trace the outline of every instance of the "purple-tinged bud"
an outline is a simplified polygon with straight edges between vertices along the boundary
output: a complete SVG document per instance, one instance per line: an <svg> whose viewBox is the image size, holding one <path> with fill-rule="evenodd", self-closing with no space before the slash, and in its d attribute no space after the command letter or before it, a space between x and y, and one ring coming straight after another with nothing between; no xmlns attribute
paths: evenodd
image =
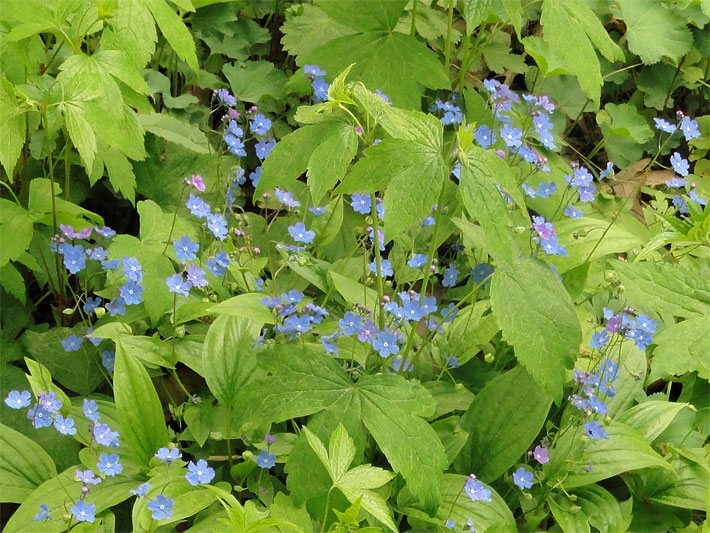
<svg viewBox="0 0 710 533"><path fill-rule="evenodd" d="M239 120L240 116L239 112L234 109L230 108L229 110L228 108L227 115L228 119L235 120Z"/></svg>
<svg viewBox="0 0 710 533"><path fill-rule="evenodd" d="M495 153L499 158L504 159L505 157L505 151L501 149L497 149Z"/></svg>

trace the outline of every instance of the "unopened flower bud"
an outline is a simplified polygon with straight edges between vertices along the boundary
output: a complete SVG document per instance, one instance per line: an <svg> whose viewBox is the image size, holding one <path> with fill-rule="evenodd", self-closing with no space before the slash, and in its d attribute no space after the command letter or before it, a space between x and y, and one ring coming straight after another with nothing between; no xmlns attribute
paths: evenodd
<svg viewBox="0 0 710 533"><path fill-rule="evenodd" d="M484 361L489 364L495 361L495 356L491 353L486 353L484 356Z"/></svg>
<svg viewBox="0 0 710 533"><path fill-rule="evenodd" d="M259 255L261 252L260 248L258 247L254 247L252 250L252 251L255 255Z"/></svg>
<svg viewBox="0 0 710 533"><path fill-rule="evenodd" d="M497 149L495 153L499 158L504 159L505 157L505 152L501 149Z"/></svg>

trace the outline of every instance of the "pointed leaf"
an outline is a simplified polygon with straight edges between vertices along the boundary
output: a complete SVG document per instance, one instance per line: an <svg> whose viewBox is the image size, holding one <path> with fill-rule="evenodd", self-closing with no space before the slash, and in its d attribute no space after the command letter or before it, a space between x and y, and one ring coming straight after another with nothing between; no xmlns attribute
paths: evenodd
<svg viewBox="0 0 710 533"><path fill-rule="evenodd" d="M344 426L340 423L331 436L330 440L328 453L334 482L338 482L351 464L355 456L356 451L354 442L349 436ZM375 488L373 487L362 487L365 488Z"/></svg>
<svg viewBox="0 0 710 533"><path fill-rule="evenodd" d="M56 468L54 462L41 446L31 439L7 426L0 424L0 502L8 502L21 503L40 485L56 475Z"/></svg>

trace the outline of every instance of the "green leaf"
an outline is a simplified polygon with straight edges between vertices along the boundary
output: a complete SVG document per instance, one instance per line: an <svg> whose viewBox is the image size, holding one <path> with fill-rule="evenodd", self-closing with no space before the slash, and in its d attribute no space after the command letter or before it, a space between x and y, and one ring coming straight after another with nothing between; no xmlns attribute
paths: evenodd
<svg viewBox="0 0 710 533"><path fill-rule="evenodd" d="M350 79L362 81L369 89L379 89L397 105L407 108L419 108L422 91L421 86L432 89L450 89L450 83L436 54L417 38L397 32L370 31L366 33L344 36L328 42L312 52L298 57L298 65L318 64L329 73L339 73L350 65L356 63L350 74ZM417 75L411 76L414 71Z"/></svg>
<svg viewBox="0 0 710 533"><path fill-rule="evenodd" d="M528 448L537 436L545 421L551 402L550 398L531 377L521 365L490 381L475 398L466 412L461 418L460 425L469 434L468 441L454 463L458 472L473 472L484 481L493 481L511 467ZM525 398L525 408L521 408L520 398Z"/></svg>
<svg viewBox="0 0 710 533"><path fill-rule="evenodd" d="M101 47L106 50L111 49L123 51L131 60L136 68L142 69L148 62L154 53L157 40L157 34L153 17L147 3L140 0L120 0L115 13L101 35Z"/></svg>
<svg viewBox="0 0 710 533"><path fill-rule="evenodd" d="M40 485L56 475L56 470L54 462L39 444L20 433L0 423L0 502L8 502L21 503Z"/></svg>
<svg viewBox="0 0 710 533"><path fill-rule="evenodd" d="M218 316L209 329L205 338L202 354L204 376L211 391L220 402L227 406L233 406L236 402L242 388L253 378L257 364L253 347L262 327L262 323L240 317L226 316Z"/></svg>
<svg viewBox="0 0 710 533"><path fill-rule="evenodd" d="M643 485L642 494L645 499L665 505L693 510L704 511L707 507L707 489L710 484L710 475L707 464L707 458L700 453L688 453L692 450L673 449L668 459L673 471L650 469L638 474Z"/></svg>
<svg viewBox="0 0 710 533"><path fill-rule="evenodd" d="M466 23L466 31L470 36L473 31L485 21L491 8L492 0L461 0L463 17Z"/></svg>
<svg viewBox="0 0 710 533"><path fill-rule="evenodd" d="M355 456L356 450L354 442L349 436L344 426L340 423L331 436L329 443L329 447L328 454L334 481L340 481L344 473L347 471ZM387 481L375 487L360 487L363 488L375 488L380 486Z"/></svg>
<svg viewBox="0 0 710 533"><path fill-rule="evenodd" d="M306 427L302 427L302 431L305 436L307 441L327 471L332 480L335 476L331 463L328 451L319 438Z"/></svg>
<svg viewBox="0 0 710 533"><path fill-rule="evenodd" d="M1 267L0 268L0 286L4 291L13 296L22 303L25 304L27 299L27 295L25 281L20 272L13 264L8 263Z"/></svg>
<svg viewBox="0 0 710 533"><path fill-rule="evenodd" d="M249 413L252 420L277 422L317 413L345 400L347 405L358 405L362 410L362 420L395 471L401 473L412 493L419 499L426 510L433 512L440 501L439 485L442 472L448 464L444 448L433 429L421 418L433 413L435 406L433 399L422 386L395 375L362 376L356 386L335 360L323 354L320 348L283 345L264 352L259 358L259 365L269 373L268 384L256 382L247 386L239 397L235 413Z"/></svg>
<svg viewBox="0 0 710 533"><path fill-rule="evenodd" d="M577 498L573 503L579 506L591 525L601 531L624 531L621 507L615 496L599 485L590 485L575 489L573 493Z"/></svg>
<svg viewBox="0 0 710 533"><path fill-rule="evenodd" d="M582 89L593 100L598 103L600 99L602 80L599 61L595 51L595 47L608 61L623 60L623 52L610 38L603 26L590 7L583 0L544 0L540 21L544 30L543 36L544 42L547 46L545 51L528 49L530 44L537 41L525 41L526 49L535 56L536 62L541 51L552 58L552 63L559 65L569 74L576 76ZM551 72L544 65L537 61L543 71ZM574 47L569 45L575 43Z"/></svg>
<svg viewBox="0 0 710 533"><path fill-rule="evenodd" d="M564 533L586 533L590 532L590 526L588 522L588 518L579 506L575 505L573 501L562 494L550 494L545 500L548 504L553 517L556 523Z"/></svg>
<svg viewBox="0 0 710 533"><path fill-rule="evenodd" d="M210 150L207 138L203 132L198 128L188 123L166 114L161 113L139 114L139 121L145 130L171 142L185 147L195 152L202 154L208 154Z"/></svg>
<svg viewBox="0 0 710 533"><path fill-rule="evenodd" d="M639 309L651 309L660 314L667 313L674 316L688 318L695 316L710 316L710 280L681 265L664 263L630 263L619 261L615 261L610 264L625 287L624 298L626 303Z"/></svg>
<svg viewBox="0 0 710 533"><path fill-rule="evenodd" d="M64 116L66 127L73 144L77 148L86 169L91 169L97 149L97 145L96 136L89 121L86 118L86 110L84 105L80 102L75 102L71 101L64 104Z"/></svg>
<svg viewBox="0 0 710 533"><path fill-rule="evenodd" d="M181 19L176 13L174 9L164 0L144 0L159 27L163 35L178 56L185 61L194 71L198 71L199 67L195 50L195 44L192 35Z"/></svg>
<svg viewBox="0 0 710 533"><path fill-rule="evenodd" d="M263 295L259 293L248 293L235 296L223 301L216 305L209 308L209 312L236 317L241 317L249 319L255 322L270 324L274 324L275 320L270 310L261 303Z"/></svg>
<svg viewBox="0 0 710 533"><path fill-rule="evenodd" d="M590 440L579 431L568 430L560 439L550 454L550 460L544 467L547 479L553 484L558 480L562 480L566 489L589 485L622 473L649 467L658 467L671 470L671 466L654 451L641 433L627 425L617 422L612 422L604 428L608 435L608 439ZM590 471L585 470L590 463L592 467Z"/></svg>
<svg viewBox="0 0 710 533"><path fill-rule="evenodd" d="M157 337L150 337L144 336L120 334L114 338L114 342L120 340L124 350L127 354L141 361L150 368L162 367L169 368L175 368L176 361L176 357L171 347L168 342Z"/></svg>
<svg viewBox="0 0 710 533"><path fill-rule="evenodd" d="M659 62L663 57L667 57L677 62L683 56L690 51L693 41L692 35L681 18L669 10L661 3L641 3L636 0L619 0L618 4L621 11L621 17L626 25L626 34L629 50L639 56L645 64L653 64Z"/></svg>
<svg viewBox="0 0 710 533"><path fill-rule="evenodd" d="M664 401L647 401L631 408L616 418L618 422L623 423L639 431L649 442L653 442L671 423L675 417L682 409L691 406L687 403L679 403Z"/></svg>
<svg viewBox="0 0 710 533"><path fill-rule="evenodd" d="M330 18L341 24L362 32L378 30L388 31L394 29L408 1L404 0L389 0L385 2L378 0L320 0L316 3L320 9L327 13Z"/></svg>
<svg viewBox="0 0 710 533"><path fill-rule="evenodd" d="M105 146L100 152L100 156L106 168L110 182L114 189L119 192L128 200L133 204L135 201L136 178L133 172L133 168L130 162L120 151Z"/></svg>
<svg viewBox="0 0 710 533"><path fill-rule="evenodd" d="M5 169L8 177L12 183L13 172L22 149L25 143L26 125L26 114L18 105L16 93L13 85L3 77L0 77L0 121L3 125L3 133L0 137L0 163Z"/></svg>
<svg viewBox="0 0 710 533"><path fill-rule="evenodd" d="M262 165L262 175L254 194L259 195L276 187L287 187L308 169L312 155L316 148L338 132L342 126L337 122L326 123L303 126L280 139Z"/></svg>
<svg viewBox="0 0 710 533"><path fill-rule="evenodd" d="M0 197L0 230L3 236L7 236L12 235L12 238L4 238L0 240L0 267L4 266L10 261L17 261L29 247L33 237L33 218L28 211L11 201Z"/></svg>
<svg viewBox="0 0 710 533"><path fill-rule="evenodd" d="M67 522L64 517L67 510L81 495L81 484L73 478L77 469L83 469L84 465L75 465L42 484L23 501L21 505L12 515L4 527L3 532L25 532L37 530L37 522L33 519L39 510L40 504L47 504L49 512L49 519L41 523L41 532L46 533L60 533L67 530ZM95 505L97 515L131 497L130 490L136 486L136 481L126 476L116 476L104 479L101 483L92 488L88 501Z"/></svg>
<svg viewBox="0 0 710 533"><path fill-rule="evenodd" d="M331 281L332 285L336 290L345 300L348 304L358 304L366 307L373 308L377 301L377 293L372 289L346 276L339 274L331 269L327 274L328 279Z"/></svg>
<svg viewBox="0 0 710 533"><path fill-rule="evenodd" d="M688 373L697 372L706 378L710 375L710 363L707 356L710 351L710 318L705 316L688 319L671 325L662 331L654 337L654 343L657 345L653 352L652 369L651 375L659 377L676 376L681 376Z"/></svg>
<svg viewBox="0 0 710 533"><path fill-rule="evenodd" d="M147 372L141 363L127 353L119 339L116 343L116 354L114 378L114 389L115 401L121 427L121 437L128 447L132 455L141 465L146 466L159 448L165 445L169 441L166 429L162 406L152 382Z"/></svg>
<svg viewBox="0 0 710 533"><path fill-rule="evenodd" d="M358 145L358 137L353 126L348 123L341 123L320 145L315 148L309 159L307 176L313 202L318 205L322 200L344 176L350 163L356 154Z"/></svg>
<svg viewBox="0 0 710 533"><path fill-rule="evenodd" d="M302 4L302 14L287 19L280 28L283 35L281 42L285 50L294 56L306 55L328 42L340 37L354 33L353 29L344 24L340 24L331 18L320 8L309 4Z"/></svg>
<svg viewBox="0 0 710 533"><path fill-rule="evenodd" d="M509 265L499 266L494 273L491 285L491 302L493 311L502 330L504 339L514 347L516 357L540 386L558 403L561 398L567 370L572 368L581 340L581 329L575 309L567 292L546 263L530 258L517 259Z"/></svg>
<svg viewBox="0 0 710 533"><path fill-rule="evenodd" d="M258 104L266 95L278 100L285 96L286 75L271 63L266 61L245 61L224 65L223 72L231 86L232 92L238 100Z"/></svg>

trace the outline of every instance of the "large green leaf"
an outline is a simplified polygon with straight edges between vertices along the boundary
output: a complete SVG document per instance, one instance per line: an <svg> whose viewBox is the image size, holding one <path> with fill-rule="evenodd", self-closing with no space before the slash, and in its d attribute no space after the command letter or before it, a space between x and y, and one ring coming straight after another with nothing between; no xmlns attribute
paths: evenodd
<svg viewBox="0 0 710 533"><path fill-rule="evenodd" d="M612 266L621 281L625 286L624 299L627 304L642 310L650 309L660 313L668 313L674 316L681 317L706 316L710 315L710 280L681 265L665 263L630 263L619 261L613 261Z"/></svg>
<svg viewBox="0 0 710 533"><path fill-rule="evenodd" d="M143 466L147 466L149 461L159 448L167 444L168 438L163 411L158 395L148 374L141 362L127 353L119 339L116 343L116 355L114 377L114 389L115 401L122 432L121 436L134 458Z"/></svg>
<svg viewBox="0 0 710 533"><path fill-rule="evenodd" d="M462 428L469 433L468 441L455 461L457 472L473 472L484 481L493 481L511 467L529 447L540 431L545 421L551 402L550 398L521 365L490 381L474 399L460 422ZM520 398L525 398L524 406L520 403Z"/></svg>
<svg viewBox="0 0 710 533"><path fill-rule="evenodd" d="M313 5L303 4L301 14L288 19L284 22L280 29L284 35L281 40L284 49L294 56L304 55L309 53L330 41L342 36L351 34L356 32L346 25L337 22L331 18L321 9Z"/></svg>
<svg viewBox="0 0 710 533"><path fill-rule="evenodd" d="M148 62L154 53L157 40L157 34L153 17L147 4L141 0L122 0L117 3L117 8L101 35L101 47L106 50L111 49L122 50L132 61L136 68L142 69Z"/></svg>
<svg viewBox="0 0 710 533"><path fill-rule="evenodd" d="M3 133L0 137L0 163L5 169L11 182L12 180L13 172L21 151L25 143L26 123L26 113L19 107L13 85L3 77L0 77L0 121L3 125Z"/></svg>
<svg viewBox="0 0 710 533"><path fill-rule="evenodd" d="M653 442L670 424L678 413L684 408L688 407L691 404L662 401L655 401L651 400L637 405L629 409L616 418L617 421L628 425L641 432L649 442Z"/></svg>
<svg viewBox="0 0 710 533"><path fill-rule="evenodd" d="M209 147L207 138L203 132L198 128L184 121L163 113L139 114L139 122L145 129L145 130L171 142L178 144L198 153L205 154L209 153Z"/></svg>
<svg viewBox="0 0 710 533"><path fill-rule="evenodd" d="M317 5L331 18L337 22L362 32L378 30L386 31L393 30L408 1L406 0L389 0L385 2L381 0L318 0Z"/></svg>
<svg viewBox="0 0 710 533"><path fill-rule="evenodd" d="M363 422L375 439L395 471L401 473L410 489L428 512L434 512L441 499L439 485L442 473L448 463L444 449L435 432L422 418L431 415L435 408L435 402L429 393L420 385L395 375L363 376L355 385L334 359L324 355L320 349L290 345L283 345L264 352L259 358L259 365L271 375L265 382L256 382L245 387L237 402L236 411L246 419L277 422L321 412L342 401L361 409Z"/></svg>
<svg viewBox="0 0 710 533"><path fill-rule="evenodd" d="M0 423L0 502L8 502L21 503L40 485L57 474L54 462L39 444L20 433Z"/></svg>
<svg viewBox="0 0 710 533"><path fill-rule="evenodd" d="M492 308L506 341L514 347L516 357L540 386L558 403L561 398L567 370L572 368L581 340L581 329L577 315L568 293L547 264L532 258L522 258L496 269L491 282L491 300Z"/></svg>
<svg viewBox="0 0 710 533"><path fill-rule="evenodd" d="M0 240L0 267L4 266L10 261L16 260L28 249L33 237L33 219L29 212L20 206L4 198L0 198L0 230L4 236L12 235L12 238L5 237Z"/></svg>
<svg viewBox="0 0 710 533"><path fill-rule="evenodd" d="M335 129L313 152L309 160L307 176L311 194L314 204L319 205L322 199L332 190L339 180L343 178L351 161L355 157L358 145L358 137L353 126L348 123L342 123L339 128Z"/></svg>
<svg viewBox="0 0 710 533"><path fill-rule="evenodd" d="M621 508L615 496L599 485L589 485L575 489L573 493L577 498L572 504L579 506L591 525L601 531L619 531L623 530L623 518Z"/></svg>
<svg viewBox="0 0 710 533"><path fill-rule="evenodd" d="M202 356L204 372L204 376L211 391L220 402L228 407L235 404L241 390L254 376L257 366L254 345L260 331L262 323L240 317L230 316L218 316L208 330L203 346Z"/></svg>
<svg viewBox="0 0 710 533"><path fill-rule="evenodd" d="M651 64L659 62L663 57L667 57L676 62L691 49L693 38L681 17L667 9L662 3L654 2L648 3L635 0L619 0L618 4L621 10L621 17L626 25L626 34L629 50L638 55L645 64Z"/></svg>
<svg viewBox="0 0 710 533"><path fill-rule="evenodd" d="M193 70L198 71L199 67L195 50L195 44L192 35L189 30L175 11L171 4L163 0L144 0L165 38L178 56L185 61Z"/></svg>
<svg viewBox="0 0 710 533"><path fill-rule="evenodd" d="M297 58L299 65L318 64L332 75L341 72L351 64L355 64L350 73L350 79L360 79L370 90L379 89L397 105L407 108L419 108L422 91L421 86L433 89L450 89L450 83L437 56L422 42L416 38L399 32L369 31L365 33L343 36L328 42L315 50Z"/></svg>
<svg viewBox="0 0 710 533"><path fill-rule="evenodd" d="M641 432L619 422L613 422L605 427L609 439L588 440L581 428L571 429L562 435L550 455L550 460L544 467L547 479L553 484L559 479L566 489L589 485L622 473L649 467L658 467L672 470L671 466L653 450Z"/></svg>
<svg viewBox="0 0 710 533"><path fill-rule="evenodd" d="M238 295L223 301L216 305L209 308L209 311L218 314L246 318L256 322L272 324L276 322L270 310L260 302L264 297L259 293L248 293Z"/></svg>
<svg viewBox="0 0 710 533"><path fill-rule="evenodd" d="M641 492L644 498L662 504L687 509L703 511L707 509L708 486L710 486L710 470L707 463L707 458L702 450L694 450L672 449L668 461L672 467L673 471L657 469L650 469L640 472L638 476L642 486Z"/></svg>
<svg viewBox="0 0 710 533"><path fill-rule="evenodd" d="M710 375L710 361L707 356L710 352L710 315L686 319L685 320L671 325L655 336L654 341L657 345L653 352L653 359L651 363L652 375L656 377L681 376L687 373L696 372L707 379Z"/></svg>
<svg viewBox="0 0 710 533"><path fill-rule="evenodd" d="M245 61L228 64L223 67L223 72L230 84L234 96L239 100L258 104L264 96L269 96L279 100L285 96L286 75L271 63L266 61Z"/></svg>

